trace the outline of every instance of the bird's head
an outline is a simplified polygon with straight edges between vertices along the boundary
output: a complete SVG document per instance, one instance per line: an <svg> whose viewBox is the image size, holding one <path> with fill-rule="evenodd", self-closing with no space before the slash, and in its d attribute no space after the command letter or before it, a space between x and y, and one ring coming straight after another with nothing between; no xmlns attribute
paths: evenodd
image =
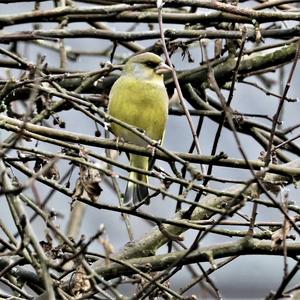
<svg viewBox="0 0 300 300"><path fill-rule="evenodd" d="M162 80L163 74L169 72L170 72L171 68L163 62L163 61L158 55L148 52L131 57L128 61L127 61L123 69L123 73L140 78L146 80Z"/></svg>

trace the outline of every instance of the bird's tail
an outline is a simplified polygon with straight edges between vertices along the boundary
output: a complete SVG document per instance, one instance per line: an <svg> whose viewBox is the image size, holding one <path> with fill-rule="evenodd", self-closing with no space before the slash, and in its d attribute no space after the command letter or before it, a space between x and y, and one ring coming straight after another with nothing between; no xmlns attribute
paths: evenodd
<svg viewBox="0 0 300 300"><path fill-rule="evenodd" d="M149 192L147 187L146 186L129 181L126 188L124 199L124 205L128 205L132 203L135 205L142 201L147 197L149 196ZM131 154L133 155L130 155L130 165L133 167L139 168L144 170L148 170L148 166L149 158L147 157L135 155ZM148 176L138 173L134 172L130 172L130 179L138 180L143 182L148 185Z"/></svg>

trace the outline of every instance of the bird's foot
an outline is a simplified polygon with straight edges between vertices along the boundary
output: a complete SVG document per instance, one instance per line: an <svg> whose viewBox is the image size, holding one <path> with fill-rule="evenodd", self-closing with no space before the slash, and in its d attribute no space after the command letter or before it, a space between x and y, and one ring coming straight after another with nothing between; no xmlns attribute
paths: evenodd
<svg viewBox="0 0 300 300"><path fill-rule="evenodd" d="M156 145L160 145L161 141L159 140L155 142L151 145L147 145L147 148L150 149L151 149L151 156L154 157L155 155L156 149Z"/></svg>
<svg viewBox="0 0 300 300"><path fill-rule="evenodd" d="M125 141L124 138L120 137L116 137L115 142L116 140L116 147L118 151L119 149L119 145L120 141L124 146Z"/></svg>

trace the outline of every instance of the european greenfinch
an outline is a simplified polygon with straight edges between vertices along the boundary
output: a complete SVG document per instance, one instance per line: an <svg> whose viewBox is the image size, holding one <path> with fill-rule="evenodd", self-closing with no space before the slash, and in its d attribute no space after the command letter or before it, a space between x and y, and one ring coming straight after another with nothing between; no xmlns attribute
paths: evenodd
<svg viewBox="0 0 300 300"><path fill-rule="evenodd" d="M170 67L165 64L159 56L149 52L134 56L127 61L123 68L122 74L112 87L109 96L109 100L108 111L110 115L136 128L152 139L161 142L165 131L168 114L168 96L163 79L163 74L170 71ZM143 200L147 200L149 195L147 186L128 181L124 199L124 204L136 204ZM147 146L147 142L129 130L113 122L111 127L114 134L118 137L127 142L144 147ZM144 170L149 170L149 158L144 156L130 154L130 166ZM134 179L142 182L148 185L148 177L143 174L135 172L130 172L130 179Z"/></svg>

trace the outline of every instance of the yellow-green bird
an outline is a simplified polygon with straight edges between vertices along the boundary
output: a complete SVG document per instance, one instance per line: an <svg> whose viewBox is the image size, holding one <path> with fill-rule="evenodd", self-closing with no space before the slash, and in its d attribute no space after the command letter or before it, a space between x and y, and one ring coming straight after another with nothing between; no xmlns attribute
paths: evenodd
<svg viewBox="0 0 300 300"><path fill-rule="evenodd" d="M160 57L152 53L147 52L130 58L125 64L121 75L112 87L109 96L108 112L112 116L143 131L150 138L157 141L162 141L165 131L168 114L168 96L163 79L163 74L170 71L170 67L165 64ZM148 197L148 188L143 185L134 183L129 181L125 193L124 204L132 203L136 204ZM127 142L142 146L147 146L147 142L132 132L112 122L112 131L117 137L121 138ZM130 154L130 166L145 170L149 170L149 158L142 156ZM129 178L141 181L146 184L148 183L148 176L139 173L131 172Z"/></svg>

